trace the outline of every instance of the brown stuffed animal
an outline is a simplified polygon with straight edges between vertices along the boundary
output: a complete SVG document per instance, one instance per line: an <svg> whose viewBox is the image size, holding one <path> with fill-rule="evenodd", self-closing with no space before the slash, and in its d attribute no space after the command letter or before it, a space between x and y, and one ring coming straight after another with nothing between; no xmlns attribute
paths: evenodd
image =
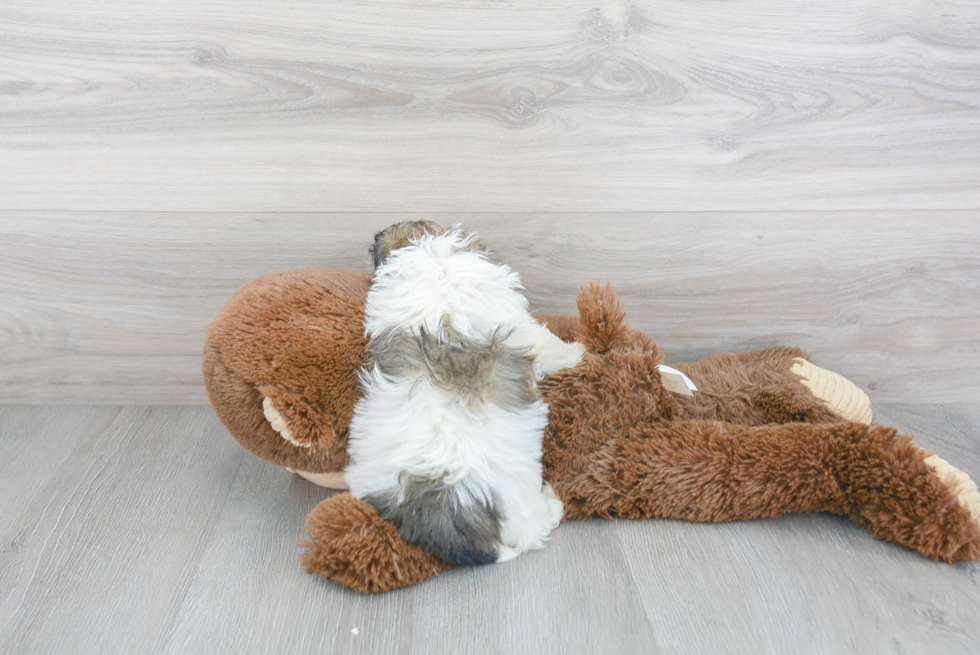
<svg viewBox="0 0 980 655"><path fill-rule="evenodd" d="M583 342L588 349L581 363L548 378L539 385L552 413L544 440L544 474L565 506L564 520L593 518L674 518L695 521L719 521L777 517L785 513L823 511L843 514L878 538L915 549L935 560L955 561L980 558L980 495L969 477L890 428L871 424L870 402L860 390L840 376L813 365L801 350L784 346L740 354L718 354L693 363L672 365L692 378L700 390L692 398L666 391L658 366L664 359L653 338L624 324L625 313L610 287L585 286L578 298L579 316L539 316L559 338ZM232 435L251 452L331 488L343 488L347 429L358 394L357 375L366 344L362 323L370 276L324 268L308 268L265 275L240 288L208 328L202 363L210 401ZM373 507L343 492L322 501L310 515L303 560L308 569L360 591L381 592L423 581L451 566L403 540Z"/></svg>

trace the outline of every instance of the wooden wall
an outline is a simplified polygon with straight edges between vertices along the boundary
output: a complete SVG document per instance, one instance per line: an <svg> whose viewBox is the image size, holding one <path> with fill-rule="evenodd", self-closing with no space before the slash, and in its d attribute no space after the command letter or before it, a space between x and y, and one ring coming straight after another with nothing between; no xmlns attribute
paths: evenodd
<svg viewBox="0 0 980 655"><path fill-rule="evenodd" d="M878 402L955 402L976 400L980 389L980 4L947 0L883 3L867 0L696 2L385 0L328 3L317 0L109 0L96 4L49 0L10 0L0 10L0 386L4 403L204 403L198 353L207 322L239 284L266 271L310 265L367 268L366 246L374 230L411 215L477 228L504 261L519 269L538 311L572 311L580 282L609 278L627 302L631 323L652 332L673 360L784 343L801 346L858 383Z"/></svg>
<svg viewBox="0 0 980 655"><path fill-rule="evenodd" d="M575 312L574 297L581 282L609 279L627 303L628 321L655 336L671 361L786 343L809 349L820 362L859 383L875 401L950 402L975 400L979 391L980 225L968 211L732 214L715 212L680 214L484 214L435 216L444 223L461 222L480 233L502 260L521 272L535 311ZM266 271L315 265L370 271L367 247L375 230L411 214L222 214L7 212L0 227L0 384L6 402L125 402L157 404L206 402L198 365L205 326L237 286Z"/></svg>

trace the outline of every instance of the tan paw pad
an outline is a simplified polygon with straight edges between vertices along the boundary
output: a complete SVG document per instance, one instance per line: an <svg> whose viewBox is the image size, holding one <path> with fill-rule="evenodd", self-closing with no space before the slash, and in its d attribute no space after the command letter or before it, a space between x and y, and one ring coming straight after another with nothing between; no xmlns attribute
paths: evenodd
<svg viewBox="0 0 980 655"><path fill-rule="evenodd" d="M867 395L856 385L837 373L821 368L802 358L796 358L791 368L792 372L802 377L802 383L818 398L829 404L831 408L845 419L871 425L873 416L871 402Z"/></svg>
<svg viewBox="0 0 980 655"><path fill-rule="evenodd" d="M287 441L298 447L306 448L310 448L312 444L304 444L297 441L293 438L293 435L286 422L274 405L270 398L266 397L263 400L263 409L265 417L273 429L277 432Z"/></svg>
<svg viewBox="0 0 980 655"><path fill-rule="evenodd" d="M924 463L935 471L943 483L947 485L951 490L958 502L969 511L972 520L976 523L980 523L980 493L976 484L965 472L953 466L936 455L932 454L924 458Z"/></svg>
<svg viewBox="0 0 980 655"><path fill-rule="evenodd" d="M346 482L343 471L323 473L314 473L295 469L287 467L287 470L319 486L330 489L337 490L350 490Z"/></svg>

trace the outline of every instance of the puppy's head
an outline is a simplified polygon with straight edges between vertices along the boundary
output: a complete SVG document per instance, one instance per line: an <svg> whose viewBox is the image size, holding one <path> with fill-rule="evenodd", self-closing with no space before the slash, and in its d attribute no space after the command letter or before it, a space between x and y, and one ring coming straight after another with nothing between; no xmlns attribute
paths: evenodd
<svg viewBox="0 0 980 655"><path fill-rule="evenodd" d="M375 269L382 265L394 250L409 246L412 239L416 239L425 235L443 235L450 230L430 221L410 221L395 224L375 234L374 242L370 249Z"/></svg>

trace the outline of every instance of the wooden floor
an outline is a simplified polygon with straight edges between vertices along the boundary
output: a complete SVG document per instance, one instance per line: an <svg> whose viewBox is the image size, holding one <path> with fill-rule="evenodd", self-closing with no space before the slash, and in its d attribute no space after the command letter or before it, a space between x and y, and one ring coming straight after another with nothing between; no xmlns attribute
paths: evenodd
<svg viewBox="0 0 980 655"><path fill-rule="evenodd" d="M0 414L0 653L483 653L976 653L980 638L980 564L949 566L874 539L839 517L817 514L741 523L695 524L677 521L593 521L561 525L547 549L501 565L454 570L424 584L379 596L361 595L303 571L296 552L307 514L328 492L248 454L231 439L209 409L197 407L82 407L6 406ZM920 442L980 479L980 405L886 406L878 407L878 420L918 434Z"/></svg>

